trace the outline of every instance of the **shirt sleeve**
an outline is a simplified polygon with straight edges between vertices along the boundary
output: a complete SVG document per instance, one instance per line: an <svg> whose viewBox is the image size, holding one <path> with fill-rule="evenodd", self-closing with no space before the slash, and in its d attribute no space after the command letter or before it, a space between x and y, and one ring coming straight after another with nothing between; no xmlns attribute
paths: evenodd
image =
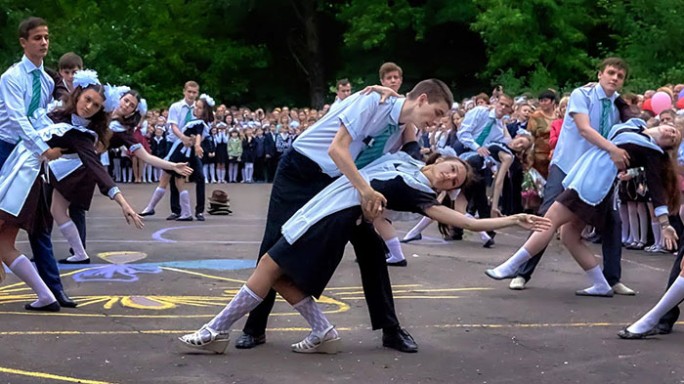
<svg viewBox="0 0 684 384"><path fill-rule="evenodd" d="M180 130L180 115L181 109L177 107L177 104L174 104L170 107L167 122L168 125L175 124Z"/></svg>
<svg viewBox="0 0 684 384"><path fill-rule="evenodd" d="M409 187L401 177L397 176L396 178L388 180L372 180L371 183L372 188L381 193L387 200L387 208L397 211L404 211L417 213L425 215L425 210L433 206L441 204L436 199L435 193L429 193Z"/></svg>
<svg viewBox="0 0 684 384"><path fill-rule="evenodd" d="M457 132L457 138L463 145L472 150L476 151L481 146L475 142L474 133L481 118L482 113L490 114L486 108L476 108L467 112L461 125Z"/></svg>
<svg viewBox="0 0 684 384"><path fill-rule="evenodd" d="M573 90L570 96L567 107L567 111L570 115L578 113L589 115L589 99L580 88Z"/></svg>
<svg viewBox="0 0 684 384"><path fill-rule="evenodd" d="M9 76L3 76L0 80L0 96L4 99L9 119L15 128L19 128L15 133L24 141L27 148L32 152L38 155L42 155L50 147L42 139L30 123L26 114L27 107L26 107L20 84L14 79Z"/></svg>
<svg viewBox="0 0 684 384"><path fill-rule="evenodd" d="M359 95L357 99L338 112L340 121L345 127L354 141L363 139L369 136L374 136L387 127L386 125L379 126L369 124L379 106L379 100L380 96L375 92L368 95ZM388 99L385 103L389 103Z"/></svg>

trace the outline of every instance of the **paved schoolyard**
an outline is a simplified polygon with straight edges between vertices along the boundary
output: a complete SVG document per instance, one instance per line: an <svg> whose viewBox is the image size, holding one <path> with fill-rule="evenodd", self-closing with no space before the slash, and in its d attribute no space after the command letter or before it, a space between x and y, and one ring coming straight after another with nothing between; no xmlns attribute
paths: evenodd
<svg viewBox="0 0 684 384"><path fill-rule="evenodd" d="M22 305L31 300L31 292L12 275L0 287L0 383L342 383L684 383L684 370L680 367L683 332L644 341L619 341L615 332L649 308L661 295L673 257L630 251L624 252L623 281L640 292L638 296L606 299L576 297L572 292L587 285L584 275L557 243L552 245L527 291L511 292L505 282L494 282L483 275L485 268L500 262L524 241L525 233L516 229L500 232L495 250L482 249L477 241L442 242L434 226L427 229L424 240L403 246L410 266L391 269L396 305L401 321L421 345L419 354L406 354L381 348L381 332L371 332L354 254L349 249L321 302L343 336L344 348L339 355L300 355L289 352L289 344L306 336L306 323L282 301L277 303L269 324L268 343L248 352L230 347L224 356L190 352L177 342L175 337L198 328L224 306L251 272L264 226L265 208L270 188L267 184L231 185L221 187L229 192L235 214L228 216L207 216L207 222L178 223L164 220L168 212L167 198L160 204L157 215L147 219L145 229L137 231L125 224L117 205L98 195L88 218L88 250L95 262L85 268L63 269L63 279L68 292L81 305L51 315L25 312ZM123 185L123 191L135 207L142 209L154 187L150 185ZM68 248L59 233L53 235L57 257L64 257ZM396 225L402 235L413 223L400 222ZM242 320L234 326L233 339L239 336ZM22 235L20 249L29 249ZM208 197L216 186L208 185Z"/></svg>

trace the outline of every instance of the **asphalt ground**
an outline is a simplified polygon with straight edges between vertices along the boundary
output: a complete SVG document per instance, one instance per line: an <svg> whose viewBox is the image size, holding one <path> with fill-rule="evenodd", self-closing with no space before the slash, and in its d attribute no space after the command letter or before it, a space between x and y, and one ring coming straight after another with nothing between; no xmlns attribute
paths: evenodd
<svg viewBox="0 0 684 384"><path fill-rule="evenodd" d="M94 262L88 266L61 270L67 292L80 303L78 308L47 314L26 312L22 305L33 300L32 292L11 273L0 288L0 383L527 383L684 383L684 370L680 367L683 332L643 341L618 340L616 332L649 309L662 294L674 256L626 250L623 255L623 282L640 292L634 297L594 298L576 297L573 292L588 285L583 273L557 241L553 242L532 281L524 291L510 291L506 283L487 279L483 270L504 260L525 241L526 232L512 228L499 232L495 249L483 249L477 236L470 234L464 241L444 242L433 225L424 232L424 239L404 246L408 268L390 268L398 317L420 345L418 354L406 354L381 347L381 331L371 331L357 267L350 247L320 303L340 332L345 346L338 355L303 355L292 353L289 346L307 335L307 323L282 300L277 301L267 334L267 343L252 350L237 350L231 345L224 355L191 352L178 343L177 336L196 330L220 310L250 275L263 231L270 184L208 186L207 197L215 187L229 191L234 212L232 216L207 216L207 222L182 223L164 220L169 212L166 196L142 231L127 226L117 205L98 195L88 216L88 250ZM142 210L153 189L152 185L122 185L122 189L134 207ZM66 257L68 247L58 231L53 236L56 257ZM397 229L402 236L414 223L396 222ZM20 235L19 248L30 252L25 235ZM240 335L243 319L234 325L233 340Z"/></svg>

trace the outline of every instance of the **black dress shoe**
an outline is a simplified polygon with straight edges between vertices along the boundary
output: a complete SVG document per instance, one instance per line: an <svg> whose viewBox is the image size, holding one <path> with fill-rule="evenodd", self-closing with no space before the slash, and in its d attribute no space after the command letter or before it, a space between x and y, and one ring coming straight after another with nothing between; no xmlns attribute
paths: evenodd
<svg viewBox="0 0 684 384"><path fill-rule="evenodd" d="M153 210L152 210L148 212L141 212L137 215L144 217L147 216L151 216L155 215L155 211Z"/></svg>
<svg viewBox="0 0 684 384"><path fill-rule="evenodd" d="M235 347L238 349L250 349L262 344L266 342L265 334L258 336L254 336L244 333L236 340Z"/></svg>
<svg viewBox="0 0 684 384"><path fill-rule="evenodd" d="M61 290L61 291L53 292L60 306L66 308L75 308L77 307L77 303L72 300L66 293L65 291Z"/></svg>
<svg viewBox="0 0 684 384"><path fill-rule="evenodd" d="M66 259L62 259L58 260L58 263L63 264L89 264L91 263L91 259L90 258L82 260L76 261L71 261L67 259L69 258L64 258Z"/></svg>
<svg viewBox="0 0 684 384"><path fill-rule="evenodd" d="M388 267L389 266L400 267L406 267L407 265L407 260L403 259L405 260L403 260L396 262L387 262Z"/></svg>
<svg viewBox="0 0 684 384"><path fill-rule="evenodd" d="M418 347L416 343L410 334L404 329L397 327L393 329L383 329L383 333L382 340L384 347L391 348L402 352L409 353L414 353L418 352Z"/></svg>
<svg viewBox="0 0 684 384"><path fill-rule="evenodd" d="M39 307L35 307L30 304L26 304L25 307L26 310L35 311L53 312L57 312L60 311L60 306L59 304L56 300L55 302Z"/></svg>
<svg viewBox="0 0 684 384"><path fill-rule="evenodd" d="M420 233L415 236L410 238L400 240L400 243L408 243L414 241L421 240L422 238L422 233L421 235Z"/></svg>
<svg viewBox="0 0 684 384"><path fill-rule="evenodd" d="M491 238L482 246L485 248L492 248L495 244L495 242L493 238Z"/></svg>
<svg viewBox="0 0 684 384"><path fill-rule="evenodd" d="M195 219L196 217L197 221L205 221L205 218L203 214L202 213L198 213L197 215L196 213Z"/></svg>
<svg viewBox="0 0 684 384"><path fill-rule="evenodd" d="M167 217L166 220L170 220L169 221L178 219L180 216L179 214L173 213Z"/></svg>
<svg viewBox="0 0 684 384"><path fill-rule="evenodd" d="M624 329L618 332L618 336L623 339L643 339L650 336L658 334L658 331L656 327L653 328L643 333L633 333L627 330L627 328Z"/></svg>

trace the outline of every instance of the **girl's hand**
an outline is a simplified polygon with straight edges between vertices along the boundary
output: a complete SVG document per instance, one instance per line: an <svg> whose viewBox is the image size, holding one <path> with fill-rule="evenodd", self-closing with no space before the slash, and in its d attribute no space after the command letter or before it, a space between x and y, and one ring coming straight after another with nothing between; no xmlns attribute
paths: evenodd
<svg viewBox="0 0 684 384"><path fill-rule="evenodd" d="M496 208L492 208L490 213L492 218L504 217L502 216L504 216L500 210Z"/></svg>
<svg viewBox="0 0 684 384"><path fill-rule="evenodd" d="M193 173L193 169L187 165L189 164L187 163L175 163L174 166L174 171L180 175L186 177Z"/></svg>
<svg viewBox="0 0 684 384"><path fill-rule="evenodd" d="M390 88L382 86L374 85L372 86L368 86L362 90L362 94L367 95L373 92L380 93L380 103L382 104L389 97L401 97L399 94Z"/></svg>
<svg viewBox="0 0 684 384"><path fill-rule="evenodd" d="M132 221L136 228L141 229L144 227L144 224L141 216L136 213L128 204L126 204L122 206L122 208L123 214L126 220L127 224L131 224Z"/></svg>
<svg viewBox="0 0 684 384"><path fill-rule="evenodd" d="M195 148L195 152L198 157L203 157L203 152L204 154L202 147L200 145L196 145Z"/></svg>
<svg viewBox="0 0 684 384"><path fill-rule="evenodd" d="M516 220L516 224L521 227L525 229L541 232L545 231L551 228L551 220L543 217L527 214L517 214L512 216Z"/></svg>
<svg viewBox="0 0 684 384"><path fill-rule="evenodd" d="M676 231L672 226L668 224L667 226L662 226L661 231L662 236L663 244L667 250L676 250L678 237Z"/></svg>

